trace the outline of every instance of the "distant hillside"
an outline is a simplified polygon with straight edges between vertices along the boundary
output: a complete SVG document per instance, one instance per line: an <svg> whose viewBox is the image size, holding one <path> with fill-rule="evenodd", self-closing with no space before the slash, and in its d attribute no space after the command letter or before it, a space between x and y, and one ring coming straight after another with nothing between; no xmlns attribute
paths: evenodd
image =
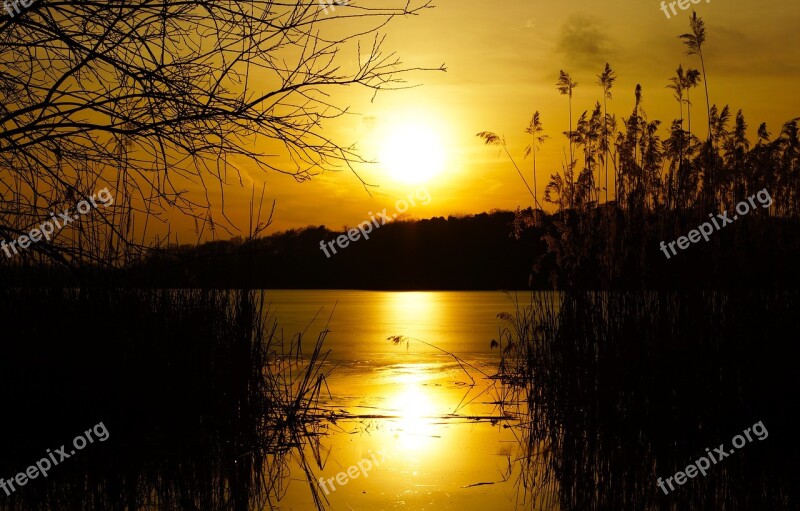
<svg viewBox="0 0 800 511"><path fill-rule="evenodd" d="M62 267L46 267L24 264L0 269L0 284L8 286L33 285L61 287L102 283L130 287L435 290L554 289L651 289L655 290L698 289L787 289L800 287L800 219L770 216L764 210L744 217L667 258L659 245L683 238L709 218L700 208L648 213L626 211L611 203L581 211L567 210L552 214L531 211L482 213L473 216L390 222L368 233L369 238L332 231L322 226L292 230L245 242L238 238L192 246L172 246L151 251L146 259L118 271L83 267L74 272ZM319 246L324 241L329 258Z"/></svg>
<svg viewBox="0 0 800 511"><path fill-rule="evenodd" d="M325 288L378 289L515 289L528 288L532 254L545 254L546 244L532 232L516 240L512 235L513 212L493 212L464 217L440 217L416 221L398 221L385 224L367 234L369 239L348 240L345 249L336 245L335 240L346 233L332 231L322 226L282 232L244 244L240 239L207 243L197 247L173 247L156 253L145 262L130 270L130 283L176 287L237 287L320 289ZM328 258L319 245L323 242L333 241L336 254L327 244ZM535 284L547 287L547 278L541 277Z"/></svg>
<svg viewBox="0 0 800 511"><path fill-rule="evenodd" d="M246 243L238 239L209 243L196 247L173 247L153 253L149 259L123 273L127 284L178 287L334 288L403 290L420 289L462 290L579 288L584 289L785 289L800 285L800 223L797 219L751 214L666 259L660 247L661 242L680 239L709 218L700 209L639 214L628 212L611 203L582 212L567 210L561 213L532 215L532 211L484 213L472 216L391 222L354 241L341 238L343 249L334 241L346 233L330 231L323 226L287 231ZM329 258L319 247L325 241ZM326 242L333 242L336 254Z"/></svg>

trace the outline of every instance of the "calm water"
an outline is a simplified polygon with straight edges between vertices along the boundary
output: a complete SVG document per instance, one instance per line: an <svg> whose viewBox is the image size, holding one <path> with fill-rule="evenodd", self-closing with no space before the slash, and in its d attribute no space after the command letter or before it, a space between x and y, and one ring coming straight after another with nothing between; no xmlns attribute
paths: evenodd
<svg viewBox="0 0 800 511"><path fill-rule="evenodd" d="M389 292L329 291L269 291L270 311L286 334L306 330L304 349L310 350L317 335L326 325L330 331L325 345L330 351L328 363L336 366L328 381L330 392L323 400L323 406L352 416L329 425L319 447L324 468L315 467L315 477L331 478L378 451L384 459L364 477L360 476L328 490L327 498L332 509L373 510L406 509L510 510L527 508L519 500L512 461L517 454L518 442L496 404L502 388L486 376L495 374L500 355L489 347L492 339L498 339L498 313L514 310L514 297L500 292ZM309 486L298 466L294 466L280 510L313 510ZM413 339L397 345L386 339L397 334ZM440 349L458 356L459 361Z"/></svg>
<svg viewBox="0 0 800 511"><path fill-rule="evenodd" d="M299 357L274 360L264 381L262 359L236 325L199 343L205 331L226 323L210 317L224 301L216 293L196 295L211 303L190 318L201 326L151 338L123 333L119 345L90 337L64 343L58 328L77 317L68 308L41 338L56 340L46 351L35 343L9 343L17 352L2 372L27 383L4 397L12 403L6 438L18 438L0 459L5 479L65 440L59 434L104 420L112 436L106 444L59 466L52 476L0 501L0 509L315 510L315 495L327 499L326 510L453 510L607 511L800 509L797 433L800 421L792 406L799 390L796 367L800 349L786 334L800 331L800 294L795 292L665 293L639 292L536 294L534 304L521 312L526 321L506 374L520 385L524 406L515 407L515 394L492 377L497 371L501 354L490 346L505 325L497 313L515 311L515 298L499 292L375 292L341 291L266 291L269 313L288 339L303 331L302 352L308 357L320 332L327 330L325 372L330 374L310 415L297 411L311 396L297 397L287 389L316 387L316 378L299 381L305 365ZM675 476L713 447L735 443L735 436L758 422L768 433L668 494L657 483ZM148 308L151 323L160 325L161 308ZM93 321L94 307L85 307L83 324ZM534 298L521 291L518 300L523 308ZM121 295L136 306L143 297ZM29 302L37 307L42 297L34 295ZM391 343L389 336L403 336L403 342ZM111 367L97 361L123 360Z"/></svg>

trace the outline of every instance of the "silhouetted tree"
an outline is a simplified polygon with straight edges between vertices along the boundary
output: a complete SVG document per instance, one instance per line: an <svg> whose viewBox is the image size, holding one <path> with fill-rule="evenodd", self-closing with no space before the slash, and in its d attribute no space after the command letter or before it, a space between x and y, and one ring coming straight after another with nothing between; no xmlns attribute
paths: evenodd
<svg viewBox="0 0 800 511"><path fill-rule="evenodd" d="M59 232L52 242L33 245L23 258L38 251L65 261L78 258L112 264L139 252L135 239L149 238L148 227L167 211L183 213L216 228L231 229L223 207L222 218L211 217L211 199L200 192L199 199L185 192L190 185L204 188L241 180L241 168L290 174L300 182L324 170L347 169L364 160L352 146L333 140L324 128L327 120L343 115L348 107L331 100L331 92L345 86L358 85L370 93L406 87L403 76L410 70L394 53L384 53L381 29L393 19L415 15L432 6L427 0L338 7L334 14L324 14L316 0L282 3L269 0L172 2L164 0L145 0L141 2L37 2L17 16L0 20L0 97L0 237L17 236L106 185L116 190L115 208L90 214Z"/></svg>

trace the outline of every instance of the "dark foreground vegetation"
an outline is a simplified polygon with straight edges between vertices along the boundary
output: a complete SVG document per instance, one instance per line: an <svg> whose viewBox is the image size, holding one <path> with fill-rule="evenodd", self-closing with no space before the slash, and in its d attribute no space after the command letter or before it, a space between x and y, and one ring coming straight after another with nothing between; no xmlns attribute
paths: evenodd
<svg viewBox="0 0 800 511"><path fill-rule="evenodd" d="M0 422L0 476L8 480L65 443L69 452L73 438L102 421L111 435L105 442L93 444L51 469L46 480L37 479L8 497L0 491L0 508L11 510L157 509L169 510L246 510L272 507L284 491L288 457L293 455L311 478L302 447L315 440L321 425L315 404L324 381L322 344L325 332L303 352L301 336L283 340L267 316L260 294L244 291L70 289L5 289L0 290L3 354L0 358L0 398L6 419ZM309 486L316 497L316 484Z"/></svg>
<svg viewBox="0 0 800 511"><path fill-rule="evenodd" d="M796 437L800 421L791 404L800 389L795 367L800 351L794 339L800 329L800 281L796 266L800 228L800 141L797 117L788 120L774 136L763 122L752 141L743 112L712 104L705 67L706 27L694 13L687 33L678 36L701 69L679 66L666 83L676 101L678 117L666 125L646 117L645 92L638 84L633 91L630 114L619 117L607 111L616 76L609 63L597 77L599 100L573 120L573 92L578 83L562 70L555 85L571 115L566 135L569 155L561 172L551 172L542 197L558 211L549 218L537 210L517 211L515 233L523 235L543 231L549 255L535 261L535 270L550 273L559 293L535 292L511 314L500 314L508 326L498 343L502 354L499 376L516 391L523 449L519 487L535 506L569 511L634 510L800 510L800 476L795 467L800 451ZM747 444L667 494L657 485L721 445L730 450L733 437L760 421L769 433L766 439ZM659 249L723 212L737 220L669 258ZM540 115L535 111L527 130L533 162L533 198L537 204L536 150L547 140ZM706 91L700 123L694 115L690 93L701 84ZM488 131L477 134L488 144L502 146L519 172L503 139ZM761 197L762 201L737 211L739 203Z"/></svg>
<svg viewBox="0 0 800 511"><path fill-rule="evenodd" d="M517 482L528 498L548 501L563 510L784 510L800 508L800 474L795 468L800 451L796 437L800 421L792 406L800 389L795 368L800 351L792 337L800 328L800 292L594 292L536 293L513 313L501 315L508 327L500 343L503 356L500 374L528 405L516 411L522 420L522 475ZM657 486L657 478L667 479L722 443L730 450L732 438L760 420L769 437L749 443L708 470L707 476L698 475L666 496Z"/></svg>

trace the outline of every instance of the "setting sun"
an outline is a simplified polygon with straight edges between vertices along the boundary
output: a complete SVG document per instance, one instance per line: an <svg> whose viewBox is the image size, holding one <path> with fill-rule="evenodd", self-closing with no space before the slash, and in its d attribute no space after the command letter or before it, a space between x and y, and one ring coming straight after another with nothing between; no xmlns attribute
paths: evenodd
<svg viewBox="0 0 800 511"><path fill-rule="evenodd" d="M393 179L400 182L416 184L426 182L433 178L443 169L445 160L445 152L443 144L438 134L426 124L410 122L396 126L389 130L382 144L379 159L380 163Z"/></svg>

